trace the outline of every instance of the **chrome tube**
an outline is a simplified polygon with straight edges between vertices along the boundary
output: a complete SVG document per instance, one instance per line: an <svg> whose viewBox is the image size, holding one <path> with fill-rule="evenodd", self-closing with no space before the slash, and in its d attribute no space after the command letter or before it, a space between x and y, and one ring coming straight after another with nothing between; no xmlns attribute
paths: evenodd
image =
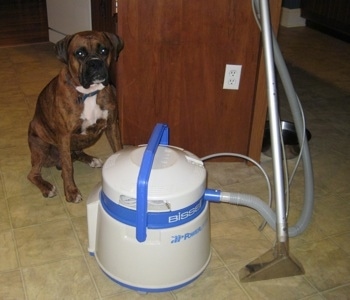
<svg viewBox="0 0 350 300"><path fill-rule="evenodd" d="M261 26L262 37L264 52L265 63L267 82L267 88L269 120L270 128L273 165L274 187L276 203L276 224L277 240L280 242L286 242L288 239L288 231L285 200L284 185L284 175L283 168L280 129L280 122L278 106L277 91L277 86L276 82L272 38L272 31L270 21L269 3L265 0L260 0Z"/></svg>

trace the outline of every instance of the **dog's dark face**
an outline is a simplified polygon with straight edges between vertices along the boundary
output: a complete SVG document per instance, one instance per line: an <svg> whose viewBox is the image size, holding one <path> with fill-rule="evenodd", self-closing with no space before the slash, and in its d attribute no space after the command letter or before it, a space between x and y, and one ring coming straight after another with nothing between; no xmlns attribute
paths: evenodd
<svg viewBox="0 0 350 300"><path fill-rule="evenodd" d="M117 36L110 33L91 31L85 31L66 37L56 44L56 51L59 59L68 65L68 68L71 75L82 86L87 89L93 84L97 84L101 83L106 86L109 82L109 67L112 61L117 60L119 53L123 47L123 41Z"/></svg>

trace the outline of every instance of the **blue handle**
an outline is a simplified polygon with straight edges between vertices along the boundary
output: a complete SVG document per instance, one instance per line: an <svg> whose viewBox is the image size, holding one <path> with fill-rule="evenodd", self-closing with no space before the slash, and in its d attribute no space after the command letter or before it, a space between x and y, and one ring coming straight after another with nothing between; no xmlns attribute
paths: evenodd
<svg viewBox="0 0 350 300"><path fill-rule="evenodd" d="M147 146L144 153L138 177L137 185L136 220L136 239L140 242L144 242L146 239L147 215L147 205L148 187L148 183L154 159L157 149L160 144L168 145L169 136L169 132L167 124L162 124L158 123L155 127L150 138Z"/></svg>

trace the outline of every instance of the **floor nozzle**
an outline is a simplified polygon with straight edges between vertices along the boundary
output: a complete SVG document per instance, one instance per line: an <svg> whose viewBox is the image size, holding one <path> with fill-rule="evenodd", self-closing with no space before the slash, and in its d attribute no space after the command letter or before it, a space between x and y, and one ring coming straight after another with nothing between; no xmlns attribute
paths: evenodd
<svg viewBox="0 0 350 300"><path fill-rule="evenodd" d="M266 280L292 276L301 275L305 273L303 268L299 261L288 252L288 248L286 243L281 243L277 242L274 248L271 249L247 265L239 271L239 277L241 282L248 282Z"/></svg>

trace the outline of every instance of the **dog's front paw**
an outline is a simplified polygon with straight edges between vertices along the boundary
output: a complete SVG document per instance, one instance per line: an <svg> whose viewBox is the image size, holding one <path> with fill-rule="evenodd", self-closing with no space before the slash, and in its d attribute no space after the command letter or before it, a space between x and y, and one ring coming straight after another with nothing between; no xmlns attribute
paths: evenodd
<svg viewBox="0 0 350 300"><path fill-rule="evenodd" d="M51 198L57 195L57 190L55 186L52 186L52 189L48 192L46 197Z"/></svg>
<svg viewBox="0 0 350 300"><path fill-rule="evenodd" d="M104 162L100 159L93 157L90 163L89 164L90 167L94 168L98 168L102 167L103 163Z"/></svg>
<svg viewBox="0 0 350 300"><path fill-rule="evenodd" d="M78 203L82 201L83 200L82 196L78 190L77 190L73 192L71 192L66 194L66 201L69 202L74 203Z"/></svg>
<svg viewBox="0 0 350 300"><path fill-rule="evenodd" d="M42 190L42 195L46 198L52 198L56 196L57 195L57 191L56 187L48 183L49 184L45 187L46 188Z"/></svg>
<svg viewBox="0 0 350 300"><path fill-rule="evenodd" d="M72 200L71 202L76 203L80 203L83 199L81 194L78 194L78 196L77 194L73 202Z"/></svg>

